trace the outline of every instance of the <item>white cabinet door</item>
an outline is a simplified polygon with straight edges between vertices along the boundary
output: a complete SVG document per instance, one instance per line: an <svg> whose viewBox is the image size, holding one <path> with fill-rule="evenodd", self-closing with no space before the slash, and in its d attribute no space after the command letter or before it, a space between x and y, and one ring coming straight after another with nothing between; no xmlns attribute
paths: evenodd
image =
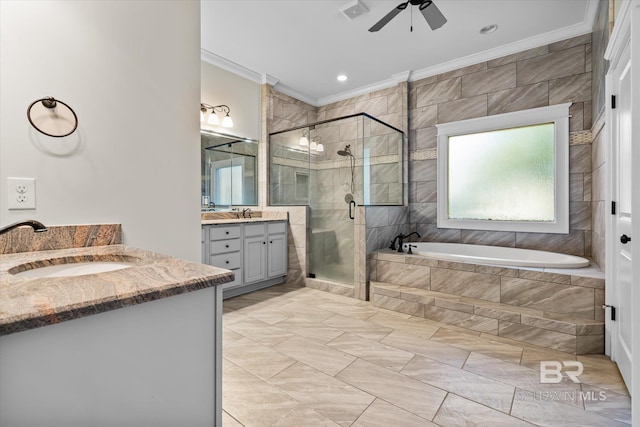
<svg viewBox="0 0 640 427"><path fill-rule="evenodd" d="M260 281L265 279L267 274L266 261L267 250L266 249L266 240L265 236L258 236L254 237L249 237L244 239L244 252L243 269L244 279L243 281L245 284Z"/></svg>
<svg viewBox="0 0 640 427"><path fill-rule="evenodd" d="M276 234L268 236L268 244L267 249L268 269L267 274L269 278L274 277L283 276L287 274L287 263L288 259L287 252L287 241L286 234Z"/></svg>

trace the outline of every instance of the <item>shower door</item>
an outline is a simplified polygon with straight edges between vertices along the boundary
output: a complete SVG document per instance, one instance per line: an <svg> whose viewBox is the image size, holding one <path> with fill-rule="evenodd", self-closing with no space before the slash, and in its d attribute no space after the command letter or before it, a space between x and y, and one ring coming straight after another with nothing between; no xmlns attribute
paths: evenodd
<svg viewBox="0 0 640 427"><path fill-rule="evenodd" d="M312 278L351 285L354 281L354 222L358 194L355 165L357 152L356 143L358 128L362 121L358 116L319 124L310 129L311 141L321 141L325 150L311 157L309 202L310 210L310 242L309 269ZM349 154L344 151L347 145L350 145Z"/></svg>
<svg viewBox="0 0 640 427"><path fill-rule="evenodd" d="M326 281L354 285L356 268L366 276L366 257L355 257L355 236L359 238L358 247L362 248L365 243L365 233L355 233L356 223L364 225L364 218L356 218L356 206L401 206L403 202L403 132L364 113L332 119L309 125L272 133L269 137L270 163L269 176L270 206L305 205L309 207L308 248L307 271L310 277ZM380 229L384 236L397 230L394 224ZM377 241L370 246L375 250Z"/></svg>

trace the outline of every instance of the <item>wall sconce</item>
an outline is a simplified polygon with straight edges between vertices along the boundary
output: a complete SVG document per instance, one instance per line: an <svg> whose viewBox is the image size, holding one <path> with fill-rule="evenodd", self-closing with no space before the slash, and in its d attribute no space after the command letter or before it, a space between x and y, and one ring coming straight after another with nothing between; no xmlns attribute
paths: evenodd
<svg viewBox="0 0 640 427"><path fill-rule="evenodd" d="M213 106L205 103L201 103L200 110L200 121L204 123L205 113L206 115L210 109L211 111L207 119L207 124L216 126L220 124L219 118L217 113L222 113L226 114L223 118L221 123L223 127L229 128L233 127L233 122L229 114L231 109L226 105L221 105Z"/></svg>
<svg viewBox="0 0 640 427"><path fill-rule="evenodd" d="M302 136L301 136L299 140L299 144L302 146L308 146L309 144L309 133L307 130L303 130Z"/></svg>
<svg viewBox="0 0 640 427"><path fill-rule="evenodd" d="M319 138L313 138L310 144L310 149L318 152L322 152L324 151L324 147L322 143L321 144Z"/></svg>

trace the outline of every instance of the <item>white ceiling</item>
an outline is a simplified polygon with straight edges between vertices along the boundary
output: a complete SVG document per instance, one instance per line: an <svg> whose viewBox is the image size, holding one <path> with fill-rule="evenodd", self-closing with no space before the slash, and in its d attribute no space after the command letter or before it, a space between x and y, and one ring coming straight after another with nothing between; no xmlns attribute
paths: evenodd
<svg viewBox="0 0 640 427"><path fill-rule="evenodd" d="M436 4L449 21L440 29L432 31L416 7L410 6L377 33L369 33L368 29L403 0L361 0L370 11L351 21L340 12L356 0L201 0L201 44L204 60L257 81L277 83L276 89L315 105L322 105L380 88L390 86L399 80L414 80L475 63L586 33L591 31L598 0L436 0ZM482 35L478 31L488 24L497 24L500 28L492 34ZM338 82L335 77L342 72L350 77L346 82ZM410 32L411 10L413 8L413 32Z"/></svg>

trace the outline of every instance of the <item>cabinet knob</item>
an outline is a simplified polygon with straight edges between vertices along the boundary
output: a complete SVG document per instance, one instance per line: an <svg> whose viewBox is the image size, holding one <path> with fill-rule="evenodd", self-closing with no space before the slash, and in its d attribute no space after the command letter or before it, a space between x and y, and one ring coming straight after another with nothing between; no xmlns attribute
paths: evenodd
<svg viewBox="0 0 640 427"><path fill-rule="evenodd" d="M225 261L226 264L230 264L229 263L228 259L227 261Z"/></svg>
<svg viewBox="0 0 640 427"><path fill-rule="evenodd" d="M630 237L625 234L623 234L620 238L620 240L622 244L626 244L631 241L631 237Z"/></svg>
<svg viewBox="0 0 640 427"><path fill-rule="evenodd" d="M272 242L274 241L270 241L270 244L274 243Z"/></svg>
<svg viewBox="0 0 640 427"><path fill-rule="evenodd" d="M267 243L263 241L263 244L265 244Z"/></svg>
<svg viewBox="0 0 640 427"><path fill-rule="evenodd" d="M227 245L225 245L226 248L230 248L229 247L228 243Z"/></svg>
<svg viewBox="0 0 640 427"><path fill-rule="evenodd" d="M225 234L228 235L229 233L229 231L226 231Z"/></svg>

